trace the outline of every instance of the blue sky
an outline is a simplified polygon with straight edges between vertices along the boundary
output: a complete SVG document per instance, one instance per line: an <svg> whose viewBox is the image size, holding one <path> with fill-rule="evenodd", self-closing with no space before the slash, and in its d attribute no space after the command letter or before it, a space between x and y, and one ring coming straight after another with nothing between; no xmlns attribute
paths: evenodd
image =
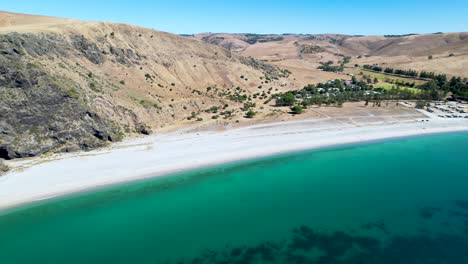
<svg viewBox="0 0 468 264"><path fill-rule="evenodd" d="M321 0L317 1L295 0L271 1L259 0L213 0L186 1L180 0L88 0L72 1L58 0L0 0L0 10L91 20L123 22L175 33L223 32L233 33L335 33L373 35L415 33L449 32L468 31L468 0L386 0L361 1L349 0Z"/></svg>

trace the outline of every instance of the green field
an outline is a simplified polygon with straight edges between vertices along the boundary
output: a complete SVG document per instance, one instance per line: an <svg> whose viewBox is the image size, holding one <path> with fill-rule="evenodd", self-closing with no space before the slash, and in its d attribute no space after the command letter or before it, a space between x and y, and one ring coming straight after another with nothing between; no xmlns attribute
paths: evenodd
<svg viewBox="0 0 468 264"><path fill-rule="evenodd" d="M386 82L386 80L398 81L403 82L413 82L417 85L421 85L425 83L426 83L426 81L409 77L403 77L385 74L386 73L378 73L370 71L360 68L349 68L345 70L349 73L351 73L356 75L356 77L363 76L360 74L361 72L365 75L369 76L373 79L376 78L380 81L382 82Z"/></svg>
<svg viewBox="0 0 468 264"><path fill-rule="evenodd" d="M426 81L414 78L408 77L403 77L385 74L386 73L379 73L363 69L364 68L348 68L345 72L354 74L359 80L363 75L368 76L372 79L378 79L379 81L378 83L373 85L375 89L376 88L382 88L386 90L391 90L395 86L396 88L397 84L392 82L408 82L412 83L414 82L416 86L423 85ZM403 85L399 85L400 89L404 89L412 91L412 92L419 93L420 89Z"/></svg>
<svg viewBox="0 0 468 264"><path fill-rule="evenodd" d="M386 90L391 90L392 88L397 86L395 84L385 83L377 83L379 84L374 84L374 88L382 88ZM419 93L421 91L420 89L406 86L399 86L401 90L409 90L415 93Z"/></svg>

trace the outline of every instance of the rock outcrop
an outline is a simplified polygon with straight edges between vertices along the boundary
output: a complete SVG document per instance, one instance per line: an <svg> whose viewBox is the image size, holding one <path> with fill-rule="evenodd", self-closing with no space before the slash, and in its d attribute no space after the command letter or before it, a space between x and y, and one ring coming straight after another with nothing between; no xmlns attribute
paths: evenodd
<svg viewBox="0 0 468 264"><path fill-rule="evenodd" d="M55 54L61 56L67 56L67 51L57 42L61 41L53 37L44 38L32 35L9 34L0 36L0 157L7 160L17 158L34 156L49 151L68 151L81 149L86 150L105 145L108 142L120 139L118 128L102 118L84 102L79 101L77 95L78 84L71 82L66 84L52 76L49 72L27 60L27 56L38 56ZM95 53L94 47L88 56ZM84 51L89 49L83 46Z"/></svg>
<svg viewBox="0 0 468 264"><path fill-rule="evenodd" d="M56 18L28 16L0 11L0 15L4 14L8 19L0 23L0 159L7 160L34 156L49 152L64 152L93 149L121 139L126 135L133 134L147 135L159 128L197 122L189 116L207 114L206 109L230 104L232 113L240 107L240 103L232 100L232 88L241 86L244 98L253 98L266 81L264 76L272 76L267 85L272 89L285 86L283 82L274 83L276 79L287 74L276 67L252 58L245 58L220 47L200 41L153 30L124 24L79 21ZM198 120L215 120L207 116ZM216 92L210 91L206 87L213 87Z"/></svg>
<svg viewBox="0 0 468 264"><path fill-rule="evenodd" d="M8 171L9 168L5 165L2 159L0 159L0 176Z"/></svg>

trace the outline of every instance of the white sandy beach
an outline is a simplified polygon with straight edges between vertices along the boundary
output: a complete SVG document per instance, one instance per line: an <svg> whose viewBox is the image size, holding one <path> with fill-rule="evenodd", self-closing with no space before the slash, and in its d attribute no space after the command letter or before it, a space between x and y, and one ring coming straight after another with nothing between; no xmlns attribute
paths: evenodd
<svg viewBox="0 0 468 264"><path fill-rule="evenodd" d="M155 135L116 144L109 148L84 153L66 154L59 154L48 157L20 160L8 163L14 170L0 178L0 208L12 207L21 204L107 185L159 176L174 172L205 166L293 151L343 144L434 133L468 131L468 119L451 120L434 118L427 122L412 122L388 124L361 125L344 124L331 120L302 120L259 125L222 131L202 132L180 132Z"/></svg>

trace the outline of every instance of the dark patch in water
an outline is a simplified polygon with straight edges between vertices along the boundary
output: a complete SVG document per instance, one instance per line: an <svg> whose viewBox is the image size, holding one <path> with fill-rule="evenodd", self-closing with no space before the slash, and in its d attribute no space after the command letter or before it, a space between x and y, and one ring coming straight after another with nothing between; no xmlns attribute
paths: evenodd
<svg viewBox="0 0 468 264"><path fill-rule="evenodd" d="M458 212L460 211L452 211L454 210L450 211L451 216L452 216L464 219L468 219L468 213Z"/></svg>
<svg viewBox="0 0 468 264"><path fill-rule="evenodd" d="M368 230L372 230L376 229L379 230L384 233L388 235L390 233L384 221L382 220L378 220L380 221L370 222L368 223L363 225L362 228Z"/></svg>
<svg viewBox="0 0 468 264"><path fill-rule="evenodd" d="M461 209L468 210L468 201L464 200L458 200L455 202L457 206L461 208Z"/></svg>
<svg viewBox="0 0 468 264"><path fill-rule="evenodd" d="M441 208L431 207L425 207L420 210L420 216L425 219L432 219L434 215L442 210Z"/></svg>
<svg viewBox="0 0 468 264"><path fill-rule="evenodd" d="M210 250L205 251L201 256L188 262L181 261L176 263L209 264L209 263L220 264L288 263L297 264L311 263L326 264L331 263L344 264L361 264L428 263L463 264L468 263L468 238L465 229L465 236L457 235L442 234L435 236L424 235L412 236L393 236L385 243L375 238L368 236L354 236L344 232L318 232L307 226L301 226L294 229L289 239L284 242L267 241L250 247L232 247L218 252Z"/></svg>

